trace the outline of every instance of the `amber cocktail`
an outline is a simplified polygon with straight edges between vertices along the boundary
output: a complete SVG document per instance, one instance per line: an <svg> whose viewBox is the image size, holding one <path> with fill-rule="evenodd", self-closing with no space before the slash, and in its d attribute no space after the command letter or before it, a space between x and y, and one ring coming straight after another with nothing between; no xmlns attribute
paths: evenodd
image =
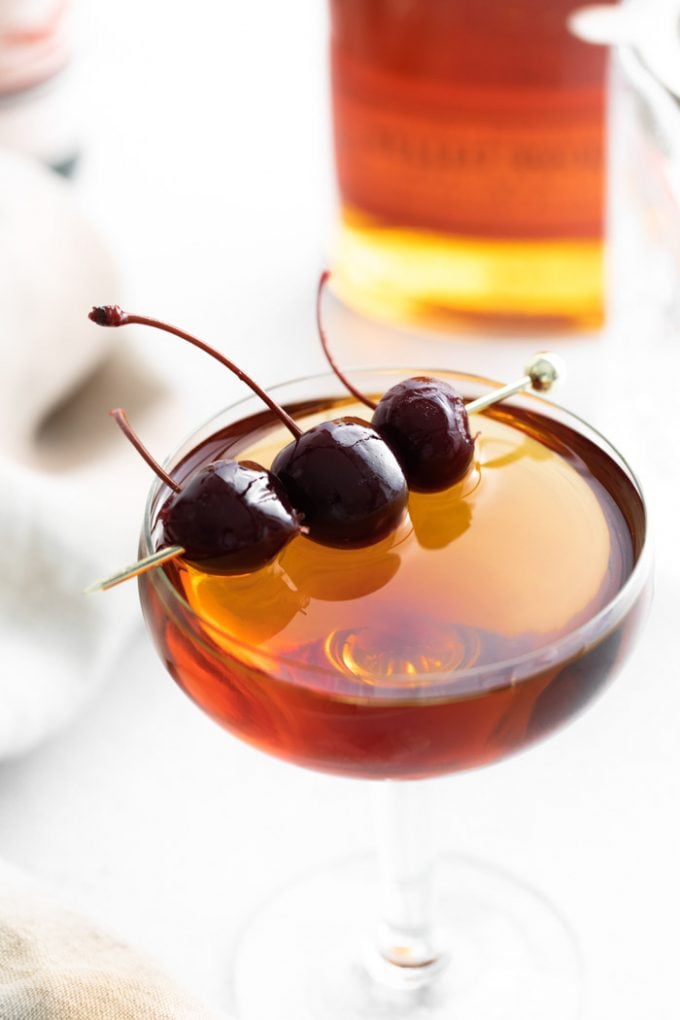
<svg viewBox="0 0 680 1020"><path fill-rule="evenodd" d="M407 516L396 531L372 547L334 550L298 535L268 566L249 574L224 577L177 560L139 578L144 614L162 660L188 696L225 728L266 752L314 769L371 780L423 779L496 761L547 734L579 712L604 686L624 660L647 603L649 572L645 510L639 486L627 465L606 441L578 418L534 396L523 395L471 416L471 431L479 433L474 464L463 480L442 494L410 493ZM239 1008L243 1017L405 1017L485 1020L499 1015L490 1000L506 1001L502 1017L573 1017L575 1004L563 991L564 967L527 954L506 964L491 940L483 987L463 998L456 992L456 959L446 966L454 928L466 912L444 890L437 904L442 935L432 929L427 894L431 855L415 841L401 802L417 799L423 783L378 783L383 815L382 857L385 879L382 934L363 958L354 934L338 953L327 947L323 932L346 915L357 932L365 896L343 870L319 880L298 912L302 942L272 910L253 926L240 962ZM251 397L222 413L194 435L168 464L179 485L206 463L225 457L254 460L266 467L288 438L278 419ZM321 419L360 412L335 376L325 376L285 384L274 393L303 428ZM561 927L526 889L509 893L497 874L464 875L465 888L503 886L501 913L520 913L544 949L554 945L556 959L569 949ZM169 491L158 481L150 493L141 543L142 556L153 551L160 537L156 516ZM409 370L355 374L363 392L381 394ZM439 373L470 399L493 384L473 377ZM273 965L261 955L273 951L286 991L246 978ZM484 945L484 907L477 916L476 946ZM528 981L535 991L529 999L518 994ZM534 905L516 909L515 894Z"/></svg>

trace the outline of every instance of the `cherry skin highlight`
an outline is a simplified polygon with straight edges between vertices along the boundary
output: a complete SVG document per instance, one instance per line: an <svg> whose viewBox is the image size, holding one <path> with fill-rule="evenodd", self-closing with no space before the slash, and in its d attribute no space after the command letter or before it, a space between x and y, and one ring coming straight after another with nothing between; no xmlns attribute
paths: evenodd
<svg viewBox="0 0 680 1020"><path fill-rule="evenodd" d="M474 455L474 441L470 433L468 416L461 396L446 381L423 377L415 377L398 383L385 393L379 402L372 418L372 424L389 446L401 464L410 489L423 492L437 492L448 488L463 478L471 466Z"/></svg>
<svg viewBox="0 0 680 1020"><path fill-rule="evenodd" d="M277 480L260 465L249 461L217 461L205 466L181 487L158 463L141 441L121 407L109 412L125 436L165 485L173 491L159 514L163 529L162 549L178 545L182 550L184 559L219 574L238 574L258 569L270 563L295 535L305 530Z"/></svg>
<svg viewBox="0 0 680 1020"><path fill-rule="evenodd" d="M245 573L259 569L272 561L291 539L301 532L300 520L277 479L255 462L222 460L210 464L195 474L183 487L181 492L170 497L158 515L163 529L163 546L181 545L185 550L184 559L210 572L228 575Z"/></svg>
<svg viewBox="0 0 680 1020"><path fill-rule="evenodd" d="M272 463L272 473L281 481L293 504L301 513L313 539L324 545L355 547L372 544L392 532L398 525L404 513L408 498L408 487L399 463L388 446L374 429L358 418L347 417L318 424L280 451Z"/></svg>

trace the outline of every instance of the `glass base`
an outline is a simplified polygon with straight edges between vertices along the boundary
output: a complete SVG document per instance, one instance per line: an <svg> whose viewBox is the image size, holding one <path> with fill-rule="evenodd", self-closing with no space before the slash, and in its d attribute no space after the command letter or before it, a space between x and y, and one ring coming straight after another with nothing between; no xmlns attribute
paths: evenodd
<svg viewBox="0 0 680 1020"><path fill-rule="evenodd" d="M382 958L372 942L377 926L377 872L371 858L357 857L317 872L279 892L260 909L241 936L233 973L234 1009L239 1020L461 1020L575 1020L581 1015L582 967L572 934L550 904L531 888L493 868L464 858L443 856L438 863L434 908L440 925L435 937L442 955L424 969L397 967Z"/></svg>

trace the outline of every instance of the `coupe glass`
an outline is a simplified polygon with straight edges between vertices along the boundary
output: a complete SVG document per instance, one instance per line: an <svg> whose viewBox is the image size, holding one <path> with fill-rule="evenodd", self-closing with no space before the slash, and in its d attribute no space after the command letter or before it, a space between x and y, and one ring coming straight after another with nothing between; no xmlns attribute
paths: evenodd
<svg viewBox="0 0 680 1020"><path fill-rule="evenodd" d="M578 955L566 926L541 895L502 872L470 860L437 855L430 840L427 802L435 784L425 779L495 761L548 734L583 708L605 685L624 661L644 614L651 587L645 508L639 485L623 459L605 439L576 416L531 394L507 401L514 411L569 434L598 452L602 480L623 479L613 493L636 543L636 564L624 584L604 608L547 647L488 665L385 678L357 697L346 697L331 666L272 655L256 641L241 642L192 610L164 568L140 577L140 593L147 623L164 664L185 692L225 728L261 749L307 767L371 780L377 838L376 856L349 859L316 872L272 897L253 919L241 938L234 969L235 1008L241 1020L365 1020L379 1018L418 1020L571 1020L578 1015L581 983ZM192 451L211 436L261 412L259 399L250 397L224 410L190 437L165 466L180 480L193 469ZM289 382L271 391L291 413L301 415L325 402L347 401L347 394L334 375L326 375ZM153 552L155 518L168 490L156 480L147 499L140 554ZM358 371L353 377L364 392L375 393L422 370ZM471 400L495 385L487 379L437 371ZM489 732L487 708L502 704L502 724ZM271 596L273 612L283 611L280 591Z"/></svg>

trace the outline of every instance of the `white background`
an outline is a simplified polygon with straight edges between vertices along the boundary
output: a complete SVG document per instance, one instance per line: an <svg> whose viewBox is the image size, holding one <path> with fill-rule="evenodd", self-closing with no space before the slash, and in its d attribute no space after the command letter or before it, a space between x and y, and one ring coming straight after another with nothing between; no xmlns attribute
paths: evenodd
<svg viewBox="0 0 680 1020"><path fill-rule="evenodd" d="M175 322L221 345L264 385L324 367L313 329L313 296L317 276L324 263L333 208L326 74L326 22L323 2L180 3L156 0L97 0L81 12L85 88L81 89L83 160L75 185L81 203L115 253L122 277L118 294L92 295L93 303L113 301ZM657 292L635 272L624 292L616 326L605 337L560 341L571 373L560 399L615 435L640 469L656 516L659 569L655 607L639 646L615 685L582 719L552 740L495 768L440 781L442 845L485 858L524 877L559 905L577 935L589 974L586 1020L676 1019L680 752L675 616L680 569L677 550L678 378L679 354ZM197 995L216 1006L224 1005L230 943L250 912L270 888L322 861L370 845L367 795L360 785L308 773L264 757L228 737L190 705L166 676L140 626L107 685L75 723L32 755L0 766L0 855L58 886L66 899L152 954ZM545 339L507 342L414 336L360 324L335 309L329 322L344 364L404 362L471 368L503 379L516 375L525 351L545 345ZM149 340L149 360L178 393L178 416L166 424L168 452L190 427L241 393L237 383L179 346ZM147 480L140 470L139 483L118 494L140 519ZM112 594L126 610L137 600L133 585ZM128 541L134 553L136 523Z"/></svg>

